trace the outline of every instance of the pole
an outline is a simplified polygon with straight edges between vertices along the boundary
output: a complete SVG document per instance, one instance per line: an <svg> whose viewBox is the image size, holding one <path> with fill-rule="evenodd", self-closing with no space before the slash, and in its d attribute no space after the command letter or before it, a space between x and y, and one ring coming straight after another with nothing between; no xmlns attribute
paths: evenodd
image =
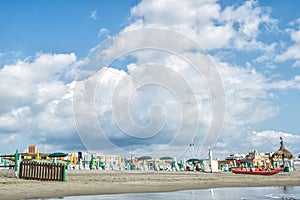
<svg viewBox="0 0 300 200"><path fill-rule="evenodd" d="M209 158L210 162L211 174L213 172L212 165L212 151L210 146L209 148Z"/></svg>
<svg viewBox="0 0 300 200"><path fill-rule="evenodd" d="M66 180L66 165L64 163L63 168L63 174L62 181L65 182Z"/></svg>
<svg viewBox="0 0 300 200"><path fill-rule="evenodd" d="M18 160L19 158L18 149L16 149L15 158L15 177L18 178Z"/></svg>
<svg viewBox="0 0 300 200"><path fill-rule="evenodd" d="M131 154L131 158L129 159L131 159L130 166L130 170L133 170L133 159Z"/></svg>

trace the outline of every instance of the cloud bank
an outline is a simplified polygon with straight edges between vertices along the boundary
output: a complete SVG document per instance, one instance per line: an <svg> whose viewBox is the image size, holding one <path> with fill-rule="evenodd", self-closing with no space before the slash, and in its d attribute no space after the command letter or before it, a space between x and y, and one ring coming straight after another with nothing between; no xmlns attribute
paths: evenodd
<svg viewBox="0 0 300 200"><path fill-rule="evenodd" d="M66 54L38 54L34 57L3 66L0 70L0 90L2 95L0 99L0 124L1 152L12 152L19 147L24 149L29 145L37 144L41 149L49 152L58 150L67 151L81 150L85 148L78 135L74 121L73 97L75 88L80 90L88 103L79 106L81 112L77 116L84 124L83 128L86 134L94 133L100 126L113 145L96 146L92 149L114 154L122 149L137 153L153 152L158 149L164 149L170 142L179 127L184 123L187 137L194 133L188 128L197 121L197 130L193 141L199 148L212 121L214 96L209 91L204 77L200 78L190 64L183 59L169 52L147 50L132 52L115 60L111 65L100 70L88 71L80 77L76 77L80 68L87 60L79 60L74 53ZM261 63L276 62L294 61L294 68L299 65L298 49L299 43L299 28L287 29L293 43L280 53L276 52L280 44L276 42L265 42L259 37L262 32L277 31L277 21L270 16L271 9L260 7L257 1L247 1L242 4L223 7L216 1L152 1L144 0L131 9L130 22L121 32L150 27L161 27L176 31L192 39L202 46L205 51L215 53L211 57L223 83L226 102L225 120L222 133L214 149L216 155L223 156L235 152L245 153L256 149L262 151L274 151L278 149L279 136L285 137L286 146L294 153L300 153L298 145L300 139L298 133L285 133L273 130L263 131L254 131L252 127L279 114L281 108L273 102L278 98L278 92L294 89L300 90L300 78L296 75L289 80L271 79L265 74L258 71L249 63L238 65L225 59L227 52L246 52L258 51L262 53L256 57L256 61ZM150 69L142 66L155 62L179 74L187 81L193 92L197 103L198 117L192 110L187 110L187 118L181 119L181 107L176 96L166 88L156 85L137 87L136 82L129 77L139 68L138 78L148 79ZM113 114L112 99L120 80L129 75L126 83L122 84L120 95L129 95L129 115L136 126L145 127L152 124L154 132L131 132L132 128L128 123L127 132L139 137L160 134L158 138L152 137L150 142L131 138L120 129ZM107 59L117 51L128 45L143 46L145 35L133 39L135 44L121 43L114 43L104 52ZM180 88L182 82L178 82L175 73L162 73L156 73L155 78L168 79L173 88ZM183 138L182 143L178 140L172 147L179 155L187 145ZM94 111L93 115L97 120L96 125L84 117L90 109ZM91 134L89 141L102 141L102 136ZM125 116L121 112L118 119L126 124ZM154 38L157 43L164 43L165 38ZM189 51L190 56L197 56L197 52ZM96 12L92 12L90 18L96 18ZM127 94L131 88L136 89L132 94ZM160 154L173 153L166 150ZM89 85L96 85L95 89Z"/></svg>

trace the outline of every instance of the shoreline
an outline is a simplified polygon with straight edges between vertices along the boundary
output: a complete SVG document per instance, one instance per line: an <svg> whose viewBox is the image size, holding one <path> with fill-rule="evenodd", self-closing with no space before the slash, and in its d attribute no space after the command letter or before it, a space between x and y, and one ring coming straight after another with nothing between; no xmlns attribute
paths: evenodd
<svg viewBox="0 0 300 200"><path fill-rule="evenodd" d="M105 171L97 170L93 171L87 170L67 170L67 182L58 182L27 180L13 178L13 172L6 170L0 170L0 174L1 194L0 199L4 198L8 200L13 199L42 198L53 198L71 196L91 195L112 194L138 193L169 192L184 190L193 190L230 187L257 187L280 186L300 186L300 172L291 172L287 173L283 172L271 176L245 175L234 174L230 172L207 173L201 172L178 172L144 171Z"/></svg>

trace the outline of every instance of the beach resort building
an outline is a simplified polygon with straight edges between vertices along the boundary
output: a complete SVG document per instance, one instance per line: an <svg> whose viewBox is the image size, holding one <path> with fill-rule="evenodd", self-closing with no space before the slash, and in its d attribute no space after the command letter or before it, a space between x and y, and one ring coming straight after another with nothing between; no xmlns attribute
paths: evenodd
<svg viewBox="0 0 300 200"><path fill-rule="evenodd" d="M247 156L246 157L251 163L252 161L252 166L256 167L265 166L270 166L271 164L271 157L274 153L273 152L269 153L265 153L259 152L256 150L252 152L249 152Z"/></svg>
<svg viewBox="0 0 300 200"><path fill-rule="evenodd" d="M274 167L276 168L280 166L287 168L287 170L291 170L288 168L294 169L295 167L295 170L299 168L300 171L300 161L298 162L296 158L295 160L291 152L286 149L283 142L283 140L280 136L280 148L275 152L265 153L259 152L256 150L253 151L244 156L244 154L233 154L226 157L225 161L219 161L219 165L221 170L225 168L225 169L229 168L240 167ZM294 164L294 159L296 163L296 165L294 165Z"/></svg>

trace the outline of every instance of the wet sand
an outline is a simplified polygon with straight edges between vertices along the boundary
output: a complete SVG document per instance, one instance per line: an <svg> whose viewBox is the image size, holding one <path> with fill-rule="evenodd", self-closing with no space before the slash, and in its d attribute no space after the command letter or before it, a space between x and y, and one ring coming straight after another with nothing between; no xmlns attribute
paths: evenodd
<svg viewBox="0 0 300 200"><path fill-rule="evenodd" d="M264 186L300 186L300 172L281 173L270 176L246 175L239 175L227 172L219 173L187 172L163 172L121 171L101 171L79 170L75 171L67 170L67 182L55 182L17 179L13 177L14 171L0 170L0 199L8 199L45 198L71 196L128 193L153 192L168 192L182 190L205 189L223 187L241 187Z"/></svg>

